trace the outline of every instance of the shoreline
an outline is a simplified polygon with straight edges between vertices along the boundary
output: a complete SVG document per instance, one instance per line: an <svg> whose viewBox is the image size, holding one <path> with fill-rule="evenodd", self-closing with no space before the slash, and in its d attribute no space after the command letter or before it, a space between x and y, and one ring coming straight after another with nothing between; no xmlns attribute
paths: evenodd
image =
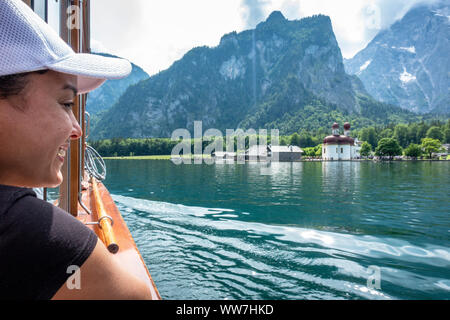
<svg viewBox="0 0 450 320"><path fill-rule="evenodd" d="M447 159L396 159L386 160L364 159L342 160L334 160L312 159L305 159L294 161L281 161L284 162L401 162L408 161L417 162L421 161L436 162L443 162L450 161L450 156L448 156ZM103 157L104 160L170 160L172 159L171 155L157 155L153 156L141 156L107 157ZM219 159L220 163L232 163L237 162L233 160ZM185 158L190 158L193 160L196 158L201 158L201 156L194 156L188 157L178 157L174 159ZM245 162L269 162L267 161L250 161L246 160ZM211 156L202 156L204 158L211 159Z"/></svg>

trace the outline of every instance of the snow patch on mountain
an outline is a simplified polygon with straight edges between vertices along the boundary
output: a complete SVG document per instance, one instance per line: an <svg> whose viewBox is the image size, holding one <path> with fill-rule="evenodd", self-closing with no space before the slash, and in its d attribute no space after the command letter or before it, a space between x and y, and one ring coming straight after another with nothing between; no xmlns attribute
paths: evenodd
<svg viewBox="0 0 450 320"><path fill-rule="evenodd" d="M361 51L352 58L344 61L347 72L360 78L369 94L383 102L400 106L406 109L421 113L433 112L440 113L449 113L450 98L448 70L449 61L450 35L450 4L448 0L433 4L426 4L414 7L401 19L385 30L381 30L373 40ZM366 61L373 59L370 66L366 67Z"/></svg>
<svg viewBox="0 0 450 320"><path fill-rule="evenodd" d="M447 18L447 23L450 23L450 13L448 8L449 7L438 10L432 11L433 12L435 16L446 18Z"/></svg>
<svg viewBox="0 0 450 320"><path fill-rule="evenodd" d="M413 54L416 54L416 48L414 46L408 47L399 47L393 46L390 48L395 49L401 50L409 52Z"/></svg>
<svg viewBox="0 0 450 320"><path fill-rule="evenodd" d="M367 61L360 67L360 68L358 73L356 74L360 73L359 74L366 69L367 69L367 67L371 64L373 60L371 59Z"/></svg>
<svg viewBox="0 0 450 320"><path fill-rule="evenodd" d="M404 83L409 83L409 82L417 80L415 76L411 74L406 71L406 68L403 68L404 70L402 74L401 73L399 79Z"/></svg>

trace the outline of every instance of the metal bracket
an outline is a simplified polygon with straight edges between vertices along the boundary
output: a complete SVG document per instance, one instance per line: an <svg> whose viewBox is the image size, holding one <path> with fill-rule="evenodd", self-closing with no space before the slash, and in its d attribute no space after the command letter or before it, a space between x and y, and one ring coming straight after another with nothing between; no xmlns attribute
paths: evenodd
<svg viewBox="0 0 450 320"><path fill-rule="evenodd" d="M102 228L100 222L105 219L109 219L111 222L111 226L115 225L114 224L114 221L112 217L108 216L104 216L102 217L96 222L88 222L84 224L87 225L97 225L101 230Z"/></svg>
<svg viewBox="0 0 450 320"><path fill-rule="evenodd" d="M85 122L85 140L87 141L88 138L90 134L90 123L91 117L89 113L90 112L85 111L85 116L87 123L87 125Z"/></svg>
<svg viewBox="0 0 450 320"><path fill-rule="evenodd" d="M91 215L91 211L83 204L82 199L82 193L80 192L78 196L78 201L81 206L86 212L89 215Z"/></svg>

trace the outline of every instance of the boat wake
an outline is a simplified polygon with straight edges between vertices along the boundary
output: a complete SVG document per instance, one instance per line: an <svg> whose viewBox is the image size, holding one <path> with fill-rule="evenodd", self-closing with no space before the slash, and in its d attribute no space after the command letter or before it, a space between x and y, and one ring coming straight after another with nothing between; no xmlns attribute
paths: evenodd
<svg viewBox="0 0 450 320"><path fill-rule="evenodd" d="M415 245L403 240L362 235L345 234L290 226L271 225L239 220L244 214L248 220L249 214L228 209L196 207L114 195L113 199L117 203L154 278L163 297L171 299L184 299L188 297L194 299L407 299L412 296L427 299L446 296L450 298L450 252L448 248L434 245ZM379 270L379 284L373 283L373 270Z"/></svg>

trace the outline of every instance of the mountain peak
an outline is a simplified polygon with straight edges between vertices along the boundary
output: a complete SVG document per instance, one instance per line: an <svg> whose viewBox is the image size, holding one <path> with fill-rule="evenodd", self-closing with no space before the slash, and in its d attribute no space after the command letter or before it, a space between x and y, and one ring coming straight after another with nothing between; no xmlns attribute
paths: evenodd
<svg viewBox="0 0 450 320"><path fill-rule="evenodd" d="M449 64L448 52L450 47L448 42L449 34L450 13L446 4L439 3L431 6L426 4L415 6L389 28L382 31L370 42L368 46L357 54L352 59L345 61L347 71L351 74L355 74L361 79L369 93L379 101L400 106L405 109L419 113L425 113L429 112L444 113L449 112L450 96L448 92L448 73L445 67Z"/></svg>
<svg viewBox="0 0 450 320"><path fill-rule="evenodd" d="M286 21L286 19L283 14L279 11L273 11L269 16L266 21L268 23L276 23L282 21Z"/></svg>

